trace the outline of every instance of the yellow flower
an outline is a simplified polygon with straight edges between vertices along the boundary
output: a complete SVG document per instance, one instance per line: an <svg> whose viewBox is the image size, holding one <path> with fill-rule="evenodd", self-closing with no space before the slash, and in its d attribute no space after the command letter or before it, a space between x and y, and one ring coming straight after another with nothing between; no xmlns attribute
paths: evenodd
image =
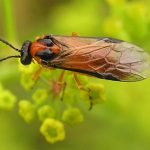
<svg viewBox="0 0 150 150"><path fill-rule="evenodd" d="M86 91L84 91L81 93L85 101L89 106L90 109L93 105L102 103L103 102L106 100L104 88L104 85L100 84L92 83L89 84L85 87L90 90L89 93Z"/></svg>
<svg viewBox="0 0 150 150"><path fill-rule="evenodd" d="M19 61L19 71L22 73L28 74L32 74L39 68L39 64L35 63L31 63L30 65L22 65Z"/></svg>
<svg viewBox="0 0 150 150"><path fill-rule="evenodd" d="M21 74L21 83L22 85L26 90L30 90L32 87L33 89L33 87L35 83L35 81L33 80L31 75L27 74Z"/></svg>
<svg viewBox="0 0 150 150"><path fill-rule="evenodd" d="M0 108L6 110L12 110L13 109L15 105L17 100L16 101L16 97L9 91L0 89L2 90L0 96Z"/></svg>
<svg viewBox="0 0 150 150"><path fill-rule="evenodd" d="M76 108L70 108L66 110L63 112L62 120L66 123L70 125L76 125L83 122L84 118L80 110Z"/></svg>
<svg viewBox="0 0 150 150"><path fill-rule="evenodd" d="M32 97L33 99L36 103L37 104L39 105L46 101L46 100L48 97L48 93L46 89L37 89L33 95Z"/></svg>
<svg viewBox="0 0 150 150"><path fill-rule="evenodd" d="M38 115L40 120L42 121L48 118L52 118L55 117L55 111L52 107L48 105L45 105L41 107L38 109Z"/></svg>
<svg viewBox="0 0 150 150"><path fill-rule="evenodd" d="M28 123L32 121L35 115L35 110L33 104L27 100L21 100L19 103L19 113L22 118Z"/></svg>
<svg viewBox="0 0 150 150"><path fill-rule="evenodd" d="M58 141L61 141L65 139L65 132L63 123L59 121L54 119L49 118L45 120L42 125L40 129L40 131L44 136L46 140L50 143L54 143Z"/></svg>

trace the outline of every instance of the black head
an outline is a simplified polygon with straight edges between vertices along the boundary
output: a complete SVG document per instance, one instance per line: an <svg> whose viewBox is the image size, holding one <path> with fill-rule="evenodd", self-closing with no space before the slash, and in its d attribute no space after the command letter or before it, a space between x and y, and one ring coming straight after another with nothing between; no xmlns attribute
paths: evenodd
<svg viewBox="0 0 150 150"><path fill-rule="evenodd" d="M31 62L32 61L32 57L30 51L30 47L32 43L31 41L25 41L22 46L21 50L16 48L8 42L0 38L0 41L5 44L12 48L14 50L20 53L20 55L10 56L0 59L0 62L11 58L20 58L21 63L24 65L29 65Z"/></svg>
<svg viewBox="0 0 150 150"><path fill-rule="evenodd" d="M46 36L42 38L37 40L34 42L29 41L25 41L22 46L21 50L16 48L12 45L6 41L0 38L0 41L4 43L10 47L14 50L20 53L20 55L10 56L0 59L0 62L11 58L20 58L20 60L23 65L27 65L31 64L33 57L37 62L40 59L41 62L48 62L55 58L60 51L60 47L55 44L54 39L50 36Z"/></svg>
<svg viewBox="0 0 150 150"><path fill-rule="evenodd" d="M21 58L20 59L22 64L25 65L29 65L30 64L32 60L32 55L31 57L30 51L31 41L25 41L22 46L21 51Z"/></svg>

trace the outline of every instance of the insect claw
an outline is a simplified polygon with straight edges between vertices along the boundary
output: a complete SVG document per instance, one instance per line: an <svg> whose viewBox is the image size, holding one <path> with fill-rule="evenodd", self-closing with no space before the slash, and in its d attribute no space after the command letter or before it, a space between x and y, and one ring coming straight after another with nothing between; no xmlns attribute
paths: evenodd
<svg viewBox="0 0 150 150"><path fill-rule="evenodd" d="M93 101L91 94L91 89L90 88L86 88L81 84L79 79L78 78L76 73L72 74L74 75L74 78L78 88L83 91L85 91L88 95L89 100L90 104L89 110L91 110L93 107L93 103L92 99Z"/></svg>
<svg viewBox="0 0 150 150"><path fill-rule="evenodd" d="M88 111L92 110L93 107L93 103L91 101L90 106L88 110L90 110Z"/></svg>
<svg viewBox="0 0 150 150"><path fill-rule="evenodd" d="M91 93L91 89L89 87L88 90L90 105L89 109L90 111L93 107L92 97L90 93Z"/></svg>
<svg viewBox="0 0 150 150"><path fill-rule="evenodd" d="M65 81L63 84L62 94L60 100L63 101L64 96L67 83Z"/></svg>

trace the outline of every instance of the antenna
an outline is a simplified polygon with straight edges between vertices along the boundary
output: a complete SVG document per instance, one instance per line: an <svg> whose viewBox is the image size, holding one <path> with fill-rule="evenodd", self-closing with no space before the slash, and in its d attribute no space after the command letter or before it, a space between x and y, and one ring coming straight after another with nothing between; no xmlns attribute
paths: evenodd
<svg viewBox="0 0 150 150"><path fill-rule="evenodd" d="M0 59L0 62L11 58L20 58L22 56L18 55L14 55L16 56L10 56Z"/></svg>
<svg viewBox="0 0 150 150"><path fill-rule="evenodd" d="M12 48L14 50L20 53L21 53L21 50L20 50L16 48L11 44L3 39L0 38L0 41L5 44ZM1 62L5 60L12 58L20 58L22 56L18 55L14 55L16 56L10 56L0 59L0 63Z"/></svg>
<svg viewBox="0 0 150 150"><path fill-rule="evenodd" d="M11 44L5 40L0 38L0 41L5 44L7 45L16 51L20 52L22 51L16 48Z"/></svg>

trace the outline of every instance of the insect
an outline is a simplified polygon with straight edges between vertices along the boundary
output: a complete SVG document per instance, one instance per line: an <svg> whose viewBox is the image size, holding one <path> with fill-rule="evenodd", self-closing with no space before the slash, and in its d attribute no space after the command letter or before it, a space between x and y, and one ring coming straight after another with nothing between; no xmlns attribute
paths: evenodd
<svg viewBox="0 0 150 150"><path fill-rule="evenodd" d="M20 58L21 63L24 65L30 65L33 60L34 60L38 63L43 67L50 68L56 68L80 73L92 76L103 79L118 81L126 81L124 82L137 81L142 80L150 76L150 55L141 48L137 46L127 42L120 40L107 37L101 38L90 37L70 36L64 36L46 35L35 39L37 40L33 41L34 42L29 41L25 41L22 46L21 50L16 48L6 41L0 38L0 41L6 44L21 54L14 56L9 56L0 60L1 61L12 58Z"/></svg>

